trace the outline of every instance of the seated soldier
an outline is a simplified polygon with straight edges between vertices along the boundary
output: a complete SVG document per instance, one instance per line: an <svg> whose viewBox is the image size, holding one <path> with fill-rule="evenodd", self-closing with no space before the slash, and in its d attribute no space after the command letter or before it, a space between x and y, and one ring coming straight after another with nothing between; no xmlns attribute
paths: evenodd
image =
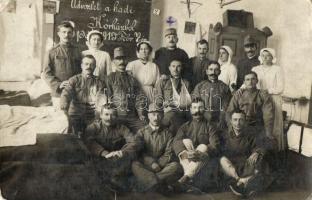
<svg viewBox="0 0 312 200"><path fill-rule="evenodd" d="M226 128L226 117L225 115L226 109L231 98L231 92L229 86L224 83L220 80L217 79L221 72L220 69L220 64L215 61L210 61L209 65L205 68L207 79L197 84L192 93L193 97L197 97L201 98L204 102L206 111L205 116L209 122L213 123L221 128Z"/></svg>
<svg viewBox="0 0 312 200"><path fill-rule="evenodd" d="M128 191L129 181L128 183L127 177L131 171L131 162L135 157L137 149L137 143L134 136L127 127L117 122L117 115L116 108L113 104L109 103L104 105L101 110L101 120L95 121L87 127L83 138L87 146L91 153L100 158L98 163L99 169L105 172L110 175L110 179L111 183L117 190L122 191Z"/></svg>
<svg viewBox="0 0 312 200"><path fill-rule="evenodd" d="M168 191L168 185L173 184L181 177L182 173L182 169L179 163L174 161L174 157L172 147L173 136L172 135L167 128L165 128L161 125L161 121L163 117L163 111L159 108L154 103L149 106L148 112L149 124L143 128L139 130L136 137L140 143L141 154L138 161L134 161L132 164L132 171L136 178L138 183L138 190L143 192L158 189L165 189L164 192Z"/></svg>
<svg viewBox="0 0 312 200"><path fill-rule="evenodd" d="M107 90L110 101L117 107L118 116L120 121L126 125L135 134L140 128L144 127L146 122L146 118L144 114L144 110L147 106L146 107L147 98L144 94L140 85L138 81L126 72L126 64L127 66L126 55L122 47L118 47L114 49L114 56L113 63L116 69L116 72L112 72L107 78Z"/></svg>
<svg viewBox="0 0 312 200"><path fill-rule="evenodd" d="M219 137L215 128L210 125L208 121L204 117L204 102L198 98L194 98L191 105L190 111L192 115L192 120L187 122L181 126L175 138L174 137L173 148L179 159L184 171L184 175L179 179L179 183L190 184L200 189L205 189L212 180L209 180L210 175L215 172L217 164L217 160L213 159L219 154L219 148L220 142Z"/></svg>
<svg viewBox="0 0 312 200"><path fill-rule="evenodd" d="M274 119L273 104L272 100L269 95L267 91L257 89L258 78L256 72L250 72L245 75L244 85L244 89L240 89L234 93L233 97L231 100L227 109L227 118L228 124L231 120L231 116L228 116L235 110L242 110L246 115L246 122L248 126L253 126L262 136L266 136L273 139L272 132Z"/></svg>
<svg viewBox="0 0 312 200"><path fill-rule="evenodd" d="M264 188L264 175L263 177L264 162L263 158L266 151L260 142L256 134L255 133L255 129L248 128L246 125L246 115L241 111L234 111L231 115L231 122L230 126L228 130L224 136L224 144L222 144L222 156L220 160L221 167L225 174L231 178L230 184L230 188L234 194L241 196L245 195L249 196L260 190Z"/></svg>
<svg viewBox="0 0 312 200"><path fill-rule="evenodd" d="M61 102L60 106L63 111L68 115L70 128L74 134L80 136L88 124L94 120L95 116L95 106L98 94L105 94L105 83L100 80L96 77L93 74L96 64L95 58L91 55L85 55L82 59L81 67L82 69L82 73L74 76L69 79L68 84L63 90L61 96Z"/></svg>
<svg viewBox="0 0 312 200"><path fill-rule="evenodd" d="M181 74L182 70L182 61L174 59L170 62L169 69L170 73L170 77L162 78L158 81L155 87L156 95L155 94L156 99L155 100L158 106L163 105L164 109L164 115L163 122L164 126L168 127L171 133L175 134L179 127L188 120L189 114L187 110L191 102L190 89L190 85L187 80L182 78Z"/></svg>

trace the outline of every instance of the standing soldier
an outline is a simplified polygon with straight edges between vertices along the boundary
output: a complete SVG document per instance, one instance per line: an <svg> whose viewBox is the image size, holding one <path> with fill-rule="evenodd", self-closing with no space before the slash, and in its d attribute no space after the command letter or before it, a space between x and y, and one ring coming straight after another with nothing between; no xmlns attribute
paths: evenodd
<svg viewBox="0 0 312 200"><path fill-rule="evenodd" d="M81 59L81 52L77 46L73 45L71 41L74 35L74 26L73 22L67 21L63 21L57 28L58 32L57 33L59 37L60 41L57 45L50 50L46 56L43 71L43 78L51 89L51 93L53 105L56 109L60 109L60 99L61 93L64 88L69 85L68 79L74 75L79 74L81 71L80 65Z"/></svg>

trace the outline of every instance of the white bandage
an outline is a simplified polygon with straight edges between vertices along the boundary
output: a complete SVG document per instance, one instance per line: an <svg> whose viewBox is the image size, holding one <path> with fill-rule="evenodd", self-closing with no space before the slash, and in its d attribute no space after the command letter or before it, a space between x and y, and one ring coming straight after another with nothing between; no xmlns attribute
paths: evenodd
<svg viewBox="0 0 312 200"><path fill-rule="evenodd" d="M184 145L187 150L194 150L193 142L189 139L183 139L182 141Z"/></svg>

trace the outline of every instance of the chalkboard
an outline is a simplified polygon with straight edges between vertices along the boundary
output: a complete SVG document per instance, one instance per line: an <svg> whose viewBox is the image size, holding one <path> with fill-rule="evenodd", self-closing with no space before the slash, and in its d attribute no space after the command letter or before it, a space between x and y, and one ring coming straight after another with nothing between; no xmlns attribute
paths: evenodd
<svg viewBox="0 0 312 200"><path fill-rule="evenodd" d="M57 25L61 23L64 20L72 20L75 24L75 35L74 42L78 44L83 49L81 50L87 49L86 40L87 33L92 30L97 30L101 32L104 37L104 45L102 49L109 52L112 57L113 49L117 46L123 46L127 54L132 59L136 58L136 54L135 49L137 40L144 38L148 39L149 36L150 20L151 0L61 0L60 3L59 13L55 15L54 40L57 43L59 39L57 35Z"/></svg>

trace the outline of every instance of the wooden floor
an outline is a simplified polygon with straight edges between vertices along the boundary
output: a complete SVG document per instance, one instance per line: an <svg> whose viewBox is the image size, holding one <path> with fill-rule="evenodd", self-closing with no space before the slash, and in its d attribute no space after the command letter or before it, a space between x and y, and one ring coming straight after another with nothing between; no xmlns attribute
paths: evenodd
<svg viewBox="0 0 312 200"><path fill-rule="evenodd" d="M120 196L117 195L116 200L236 200L241 199L230 192L222 192L220 193L216 193L200 195L183 194L179 194L168 197L161 195L162 194L152 193L145 194L133 193L129 194ZM312 193L306 190L297 189L299 190L285 191L268 192L256 195L257 196L248 199L252 200L312 200Z"/></svg>

